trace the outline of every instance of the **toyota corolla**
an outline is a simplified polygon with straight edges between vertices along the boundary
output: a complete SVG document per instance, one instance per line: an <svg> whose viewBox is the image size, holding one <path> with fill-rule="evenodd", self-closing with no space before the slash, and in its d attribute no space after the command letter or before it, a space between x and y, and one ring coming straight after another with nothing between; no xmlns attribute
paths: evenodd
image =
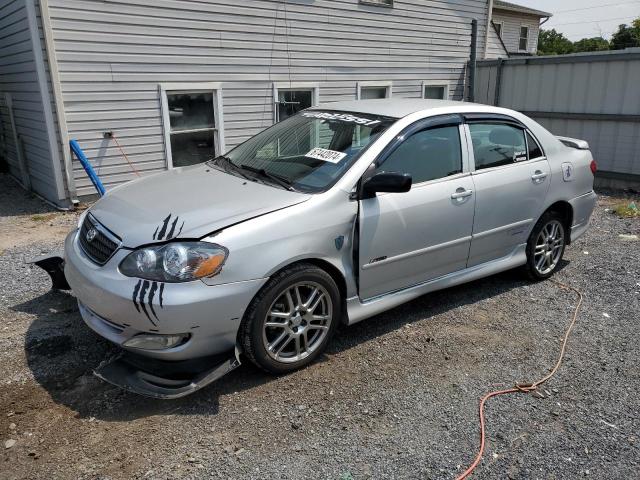
<svg viewBox="0 0 640 480"><path fill-rule="evenodd" d="M565 247L585 232L596 199L593 189L595 166L586 141L554 136L535 121L515 111L469 103L407 99L385 99L334 103L305 110L263 131L223 155L196 166L173 169L114 188L85 212L65 242L64 275L76 296L83 319L91 329L122 348L123 355L100 366L95 373L106 380L138 393L172 399L195 391L236 367L244 358L270 373L285 373L308 365L323 352L340 322L353 324L431 291L520 267L534 280L548 279L560 265Z"/></svg>

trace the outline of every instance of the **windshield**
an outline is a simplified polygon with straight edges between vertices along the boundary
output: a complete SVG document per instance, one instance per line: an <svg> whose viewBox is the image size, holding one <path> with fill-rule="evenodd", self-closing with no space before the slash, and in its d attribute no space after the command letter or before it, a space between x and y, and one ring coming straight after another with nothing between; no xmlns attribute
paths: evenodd
<svg viewBox="0 0 640 480"><path fill-rule="evenodd" d="M221 159L230 163L233 168L226 171L278 186L312 193L326 190L345 172L359 155L383 132L396 120L391 118L365 114L314 110L308 110L280 122L251 138L228 153Z"/></svg>

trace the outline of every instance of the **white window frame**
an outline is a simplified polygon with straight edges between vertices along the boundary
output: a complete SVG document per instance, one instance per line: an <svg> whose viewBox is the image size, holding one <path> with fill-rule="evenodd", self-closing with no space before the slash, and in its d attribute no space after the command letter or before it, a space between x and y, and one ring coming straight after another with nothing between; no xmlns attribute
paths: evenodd
<svg viewBox="0 0 640 480"><path fill-rule="evenodd" d="M273 123L277 123L277 107L279 100L279 91L291 91L308 90L312 91L312 107L319 105L319 84L312 82L273 82L273 118L272 116Z"/></svg>
<svg viewBox="0 0 640 480"><path fill-rule="evenodd" d="M386 88L386 94L385 98L392 98L392 81L365 81L363 82L357 82L356 87L356 99L359 100L361 99L361 92L363 88L372 87L382 88Z"/></svg>
<svg viewBox="0 0 640 480"><path fill-rule="evenodd" d="M167 93L178 93L182 92L186 93L209 92L213 93L214 124L213 133L214 131L215 155L221 155L225 153L226 149L224 137L224 126L222 92L222 88L220 83L201 82L197 83L187 82L182 83L165 83L159 84L161 106L166 158L167 164L167 169L173 169L173 163L170 136L171 132L168 103ZM195 129L192 131L203 130L208 130L207 129Z"/></svg>
<svg viewBox="0 0 640 480"><path fill-rule="evenodd" d="M521 24L518 33L518 51L524 52L528 51L529 47L530 33L530 27L529 25ZM526 47L525 49L521 49L520 46L520 41L525 38L526 38ZM522 31L522 27L527 29L527 35L528 36L524 37L521 36Z"/></svg>
<svg viewBox="0 0 640 480"><path fill-rule="evenodd" d="M449 82L436 81L432 80L423 80L421 88L421 98L425 100L425 87L429 86L436 87L444 87L444 95L442 100L449 100L450 98L449 88L450 86Z"/></svg>
<svg viewBox="0 0 640 480"><path fill-rule="evenodd" d="M504 21L493 21L494 25L498 26L498 25L500 26L500 30L498 34L499 38L501 39L503 38L504 30Z"/></svg>

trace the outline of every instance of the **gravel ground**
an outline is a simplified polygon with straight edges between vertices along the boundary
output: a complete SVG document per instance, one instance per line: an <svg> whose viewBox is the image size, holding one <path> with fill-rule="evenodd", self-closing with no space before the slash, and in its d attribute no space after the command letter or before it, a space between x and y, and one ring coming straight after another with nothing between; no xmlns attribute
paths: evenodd
<svg viewBox="0 0 640 480"><path fill-rule="evenodd" d="M561 338L576 302L575 295L549 282L529 283L513 271L426 296L354 326L341 329L322 360L294 374L275 378L246 365L208 388L180 401L155 401L128 394L99 381L90 373L112 348L83 325L71 294L50 291L47 274L23 264L24 259L60 248L61 239L45 233L63 223L73 224L73 214L54 214L50 225L30 218L32 211L13 211L5 204L0 211L3 237L15 222L43 231L42 240L23 242L18 238L0 256L0 479L67 478L94 479L145 478L277 478L282 479L453 478L473 460L478 444L477 402L485 391L541 377L555 361ZM640 219L622 220L605 211L615 198L601 195L589 233L567 249L563 269L555 277L584 291L584 303L561 370L544 388L544 398L521 394L491 400L487 407L489 443L475 478L636 478L640 469L640 400L636 392L640 379L640 241L623 241L618 234L640 234ZM19 205L24 194L0 177L0 188ZM51 210L38 204L39 213Z"/></svg>

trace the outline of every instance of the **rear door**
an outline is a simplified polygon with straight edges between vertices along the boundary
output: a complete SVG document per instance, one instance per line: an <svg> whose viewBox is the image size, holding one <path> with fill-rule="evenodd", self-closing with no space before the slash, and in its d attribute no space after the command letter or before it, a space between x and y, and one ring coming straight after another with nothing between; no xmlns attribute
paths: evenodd
<svg viewBox="0 0 640 480"><path fill-rule="evenodd" d="M360 200L360 258L359 291L361 299L365 299L411 286L465 268L468 256L473 221L475 196L469 171L466 142L461 142L462 126L460 116L448 116L448 118L432 120L411 127L400 135L390 150L381 155L376 170L411 174L413 181L411 191L403 193L378 193L376 197Z"/></svg>
<svg viewBox="0 0 640 480"><path fill-rule="evenodd" d="M474 226L468 265L470 267L506 256L512 253L517 246L526 243L529 232L541 214L550 183L550 166L537 141L519 122L496 118L488 119L474 118L467 121L466 129L472 143L474 171L472 175L476 196Z"/></svg>

